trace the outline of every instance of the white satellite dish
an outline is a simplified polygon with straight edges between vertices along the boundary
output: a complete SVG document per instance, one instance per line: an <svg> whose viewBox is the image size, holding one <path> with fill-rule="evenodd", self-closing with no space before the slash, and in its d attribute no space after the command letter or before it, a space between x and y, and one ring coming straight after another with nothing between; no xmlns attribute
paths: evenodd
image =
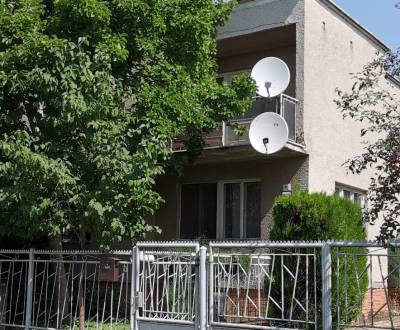
<svg viewBox="0 0 400 330"><path fill-rule="evenodd" d="M251 72L251 76L256 83L257 87L257 94L263 97L274 97L284 92L287 88L289 84L290 80L290 71L288 67L285 62L278 58L274 57L268 57L262 59L256 63Z"/></svg>
<svg viewBox="0 0 400 330"><path fill-rule="evenodd" d="M285 145L288 139L289 131L288 126L286 122L281 116L276 113L272 112L265 112L256 117L252 122L249 129L249 139L252 146L257 152L264 154L272 154L277 152L281 150Z"/></svg>

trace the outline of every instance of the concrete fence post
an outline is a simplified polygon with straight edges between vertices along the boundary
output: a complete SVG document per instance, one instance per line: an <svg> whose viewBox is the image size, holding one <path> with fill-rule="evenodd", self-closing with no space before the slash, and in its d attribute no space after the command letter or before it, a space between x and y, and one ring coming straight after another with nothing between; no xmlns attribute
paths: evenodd
<svg viewBox="0 0 400 330"><path fill-rule="evenodd" d="M138 315L139 293L139 282L140 262L139 249L136 245L132 249L132 257L131 255L132 263L131 286L131 306L130 310L131 314L130 323L130 330L138 330Z"/></svg>
<svg viewBox="0 0 400 330"><path fill-rule="evenodd" d="M331 247L328 243L324 243L321 249L321 264L322 270L321 268L322 280L322 320L323 330L332 330L332 270L331 251Z"/></svg>
<svg viewBox="0 0 400 330"><path fill-rule="evenodd" d="M207 250L203 245L199 251L199 303L198 328L200 330L207 330L207 273L206 264L207 254Z"/></svg>
<svg viewBox="0 0 400 330"><path fill-rule="evenodd" d="M30 249L29 256L28 266L27 285L26 305L25 318L25 330L29 330L31 328L32 324L31 325L32 316L33 294L34 271L34 249Z"/></svg>

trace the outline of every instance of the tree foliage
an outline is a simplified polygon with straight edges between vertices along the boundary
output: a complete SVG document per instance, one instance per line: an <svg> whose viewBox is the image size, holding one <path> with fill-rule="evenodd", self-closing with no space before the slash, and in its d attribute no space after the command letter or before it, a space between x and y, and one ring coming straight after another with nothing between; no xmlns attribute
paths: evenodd
<svg viewBox="0 0 400 330"><path fill-rule="evenodd" d="M400 231L400 97L399 92L400 78L400 53L391 52L380 56L363 68L362 72L352 75L355 81L351 91L338 90L339 98L336 102L344 117L349 117L364 124L361 132L361 136L369 137L365 143L363 153L349 160L346 164L349 170L354 173L360 173L371 167L374 173L370 183L367 206L364 216L366 221L373 224L382 216L383 221L378 239L384 241L396 237Z"/></svg>
<svg viewBox="0 0 400 330"><path fill-rule="evenodd" d="M157 229L145 222L146 215L153 214L163 200L153 189L155 181L174 161L170 148L170 140L183 133L189 137L187 143L190 153L197 153L202 146L201 136L215 128L220 122L241 114L250 104L250 99L254 86L248 77L238 76L230 86L218 84L216 80L216 39L217 27L224 24L234 4L219 0L0 0L0 211L1 215L0 234L24 237L34 237L41 234L55 236L67 231L82 237L83 233L90 231L104 247L114 241L137 238Z"/></svg>

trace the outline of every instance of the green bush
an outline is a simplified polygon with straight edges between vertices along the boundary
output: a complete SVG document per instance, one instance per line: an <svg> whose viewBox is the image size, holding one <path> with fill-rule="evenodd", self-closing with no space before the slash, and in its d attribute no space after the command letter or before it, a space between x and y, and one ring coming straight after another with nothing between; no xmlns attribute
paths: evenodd
<svg viewBox="0 0 400 330"><path fill-rule="evenodd" d="M321 193L310 193L299 191L291 195L278 197L275 202L273 210L274 225L270 236L271 240L297 240L301 241L330 240L366 240L366 233L362 218L361 209L355 204L348 200L343 199L337 196L331 196ZM365 270L367 259L365 255L366 248L348 248L332 249L332 294L333 304L332 308L333 316L333 322L338 323L337 304L340 304L340 315L341 323L349 323L360 315L363 300L368 284L368 279ZM317 309L320 318L321 298L321 265L320 252L316 257L317 291ZM352 257L344 258L343 253L362 254ZM347 290L347 304L345 298ZM339 293L337 288L339 282ZM339 260L339 270L337 265Z"/></svg>

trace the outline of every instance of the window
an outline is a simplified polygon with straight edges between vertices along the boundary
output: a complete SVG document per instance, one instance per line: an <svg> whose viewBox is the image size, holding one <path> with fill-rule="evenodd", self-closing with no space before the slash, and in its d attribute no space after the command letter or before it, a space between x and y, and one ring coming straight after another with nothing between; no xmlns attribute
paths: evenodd
<svg viewBox="0 0 400 330"><path fill-rule="evenodd" d="M351 200L351 192L349 190L343 189L343 198Z"/></svg>
<svg viewBox="0 0 400 330"><path fill-rule="evenodd" d="M261 201L261 186L260 182L235 182L231 183L223 183L223 205L222 209L223 213L223 238L235 238L239 239L244 238L256 238L260 237Z"/></svg>
<svg viewBox="0 0 400 330"><path fill-rule="evenodd" d="M354 203L355 203L361 207L364 207L364 201L365 203L364 198L365 200L364 194L359 193L355 192L353 194L353 199Z"/></svg>
<svg viewBox="0 0 400 330"><path fill-rule="evenodd" d="M261 182L248 182L244 184L244 216L244 237L249 238L260 238L261 213Z"/></svg>
<svg viewBox="0 0 400 330"><path fill-rule="evenodd" d="M187 184L182 186L181 193L181 210L180 233L180 238L185 239L192 239L204 237L212 239L216 239L216 225L217 203L217 183L208 183L206 184Z"/></svg>
<svg viewBox="0 0 400 330"><path fill-rule="evenodd" d="M241 183L228 183L223 185L225 190L223 191L224 197L223 205L224 231L224 238L241 238L241 224Z"/></svg>
<svg viewBox="0 0 400 330"><path fill-rule="evenodd" d="M336 184L335 190L335 194L336 194L341 197L352 201L356 204L362 208L365 208L366 192L360 189L353 188L346 186L338 184Z"/></svg>
<svg viewBox="0 0 400 330"><path fill-rule="evenodd" d="M180 226L180 238L185 239L192 239L201 237L211 239L220 238L234 239L251 238L260 238L261 208L261 182L254 180L242 180L235 181L199 184L186 184L182 185L181 193Z"/></svg>

